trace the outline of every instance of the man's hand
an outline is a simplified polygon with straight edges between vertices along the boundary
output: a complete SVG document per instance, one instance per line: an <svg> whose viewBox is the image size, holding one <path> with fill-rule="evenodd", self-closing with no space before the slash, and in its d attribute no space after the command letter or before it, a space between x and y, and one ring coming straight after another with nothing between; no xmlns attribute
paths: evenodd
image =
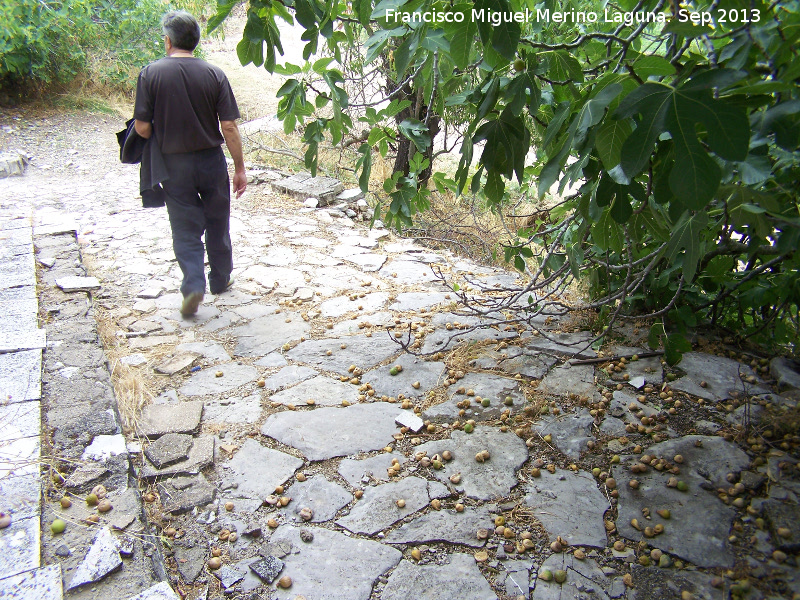
<svg viewBox="0 0 800 600"><path fill-rule="evenodd" d="M235 121L220 121L222 133L229 151L234 162L235 173L233 179L233 189L238 199L245 190L247 185L247 179L244 164L241 138Z"/></svg>
<svg viewBox="0 0 800 600"><path fill-rule="evenodd" d="M233 190L237 199L243 194L246 189L247 185L247 177L245 171L235 171L232 183L233 185Z"/></svg>

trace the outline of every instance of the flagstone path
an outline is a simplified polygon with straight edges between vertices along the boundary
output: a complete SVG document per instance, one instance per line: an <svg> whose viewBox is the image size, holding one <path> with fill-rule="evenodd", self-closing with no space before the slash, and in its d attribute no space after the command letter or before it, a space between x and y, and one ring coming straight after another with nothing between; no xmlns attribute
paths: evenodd
<svg viewBox="0 0 800 600"><path fill-rule="evenodd" d="M793 365L743 353L719 340L704 340L676 369L631 355L647 350L638 331L627 330L626 347L604 347L605 356L625 355L624 362L573 364L567 359L596 357L576 323L552 320L539 332L526 327L470 329L481 322L458 305L455 293L434 275L437 266L453 284L472 280L472 294L490 294L496 281L515 282L518 275L398 238L382 227L368 229L351 205L306 208L302 199L279 197L266 184L252 185L233 209L234 286L222 295L208 295L195 318L180 317L179 275L164 210L141 210L137 199L138 172L91 153L100 145L113 158L112 123L92 118L92 151L80 131L63 133L76 151L51 170L34 156L27 175L0 181L2 280L0 303L10 311L1 333L11 340L22 325L29 341L47 330L47 348L18 345L0 355L2 437L0 511L12 514L12 527L0 530L0 597L161 598L267 598L321 600L549 598L722 598L728 589L753 589L753 598L800 598L798 432L782 428L785 417L797 415L798 390L791 385ZM94 318L111 326L105 350L155 388L123 438L117 409ZM101 481L113 510L100 513L83 499ZM48 526L57 516L67 521L66 534L52 534ZM33 596L45 584L55 589L52 596ZM69 509L58 504L65 491L73 502ZM407 354L401 342L426 356Z"/></svg>

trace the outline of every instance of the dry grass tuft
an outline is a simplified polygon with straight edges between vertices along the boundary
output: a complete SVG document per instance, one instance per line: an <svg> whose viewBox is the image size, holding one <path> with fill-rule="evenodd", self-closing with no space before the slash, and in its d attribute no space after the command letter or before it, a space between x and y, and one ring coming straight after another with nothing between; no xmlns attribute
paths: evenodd
<svg viewBox="0 0 800 600"><path fill-rule="evenodd" d="M116 334L117 327L106 311L97 306L96 314L98 329L110 367L112 381L123 428L125 434L135 433L137 422L142 410L152 399L155 395L156 386L154 381L149 381L142 369L128 367L120 361L121 357L128 354L124 348L120 347Z"/></svg>

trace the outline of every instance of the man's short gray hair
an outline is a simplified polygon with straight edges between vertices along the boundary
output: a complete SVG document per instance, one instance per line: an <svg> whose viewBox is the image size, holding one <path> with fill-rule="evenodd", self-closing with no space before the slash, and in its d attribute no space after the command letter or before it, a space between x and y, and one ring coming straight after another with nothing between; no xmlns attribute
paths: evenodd
<svg viewBox="0 0 800 600"><path fill-rule="evenodd" d="M199 24L193 15L185 11L171 11L164 15L161 22L164 35L170 38L171 43L176 48L189 51L193 51L199 43L201 33Z"/></svg>

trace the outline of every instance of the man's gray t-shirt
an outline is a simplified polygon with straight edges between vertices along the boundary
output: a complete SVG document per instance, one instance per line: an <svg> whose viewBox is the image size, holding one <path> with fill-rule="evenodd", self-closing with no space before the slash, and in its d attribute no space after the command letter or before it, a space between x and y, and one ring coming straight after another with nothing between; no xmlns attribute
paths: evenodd
<svg viewBox="0 0 800 600"><path fill-rule="evenodd" d="M227 77L222 70L200 59L192 57L165 57L143 68L138 77L134 114L135 119L152 123L155 135L163 154L170 154L190 152L221 146L224 140L219 128L219 121L235 120L241 116Z"/></svg>

